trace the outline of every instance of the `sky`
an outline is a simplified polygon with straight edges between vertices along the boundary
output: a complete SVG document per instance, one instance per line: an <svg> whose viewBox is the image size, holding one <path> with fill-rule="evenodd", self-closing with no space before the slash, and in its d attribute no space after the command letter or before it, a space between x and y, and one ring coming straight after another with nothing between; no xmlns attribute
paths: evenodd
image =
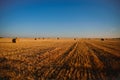
<svg viewBox="0 0 120 80"><path fill-rule="evenodd" d="M0 3L0 36L5 37L80 37L84 38L87 37L91 38L100 37L120 37L120 4L119 0L72 0L1 0Z"/></svg>

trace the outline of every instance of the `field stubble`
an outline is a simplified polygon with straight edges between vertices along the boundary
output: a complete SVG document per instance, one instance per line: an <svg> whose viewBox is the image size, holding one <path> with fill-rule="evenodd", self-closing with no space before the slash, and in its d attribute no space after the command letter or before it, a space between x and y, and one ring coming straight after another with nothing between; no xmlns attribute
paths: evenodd
<svg viewBox="0 0 120 80"><path fill-rule="evenodd" d="M98 40L43 40L32 41L32 40L27 41L28 40L17 43L8 43L0 42L0 79L4 79L25 80L116 80L120 79L120 51L119 47L120 45L120 41L116 40L111 41L111 40L106 41L102 42Z"/></svg>

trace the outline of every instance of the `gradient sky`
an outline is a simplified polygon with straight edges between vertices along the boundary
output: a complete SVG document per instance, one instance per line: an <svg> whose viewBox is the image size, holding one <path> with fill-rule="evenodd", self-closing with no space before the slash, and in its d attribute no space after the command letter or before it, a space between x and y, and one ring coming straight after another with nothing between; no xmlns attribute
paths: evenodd
<svg viewBox="0 0 120 80"><path fill-rule="evenodd" d="M116 0L78 0L80 1L74 0L1 0L0 3L1 3L0 6L0 36L7 37L53 37L99 37L120 37L120 2L119 2Z"/></svg>

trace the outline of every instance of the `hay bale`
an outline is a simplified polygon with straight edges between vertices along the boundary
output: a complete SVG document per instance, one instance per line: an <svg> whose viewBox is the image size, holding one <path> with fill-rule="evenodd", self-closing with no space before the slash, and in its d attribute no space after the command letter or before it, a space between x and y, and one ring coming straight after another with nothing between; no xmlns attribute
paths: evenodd
<svg viewBox="0 0 120 80"><path fill-rule="evenodd" d="M57 41L58 40L61 38L57 37Z"/></svg>
<svg viewBox="0 0 120 80"><path fill-rule="evenodd" d="M73 39L76 40L76 38Z"/></svg>
<svg viewBox="0 0 120 80"><path fill-rule="evenodd" d="M37 38L33 39L36 40L37 40Z"/></svg>
<svg viewBox="0 0 120 80"><path fill-rule="evenodd" d="M101 37L101 41L104 41L103 37L102 39Z"/></svg>
<svg viewBox="0 0 120 80"><path fill-rule="evenodd" d="M17 37L12 39L12 43L16 43L20 41L19 40Z"/></svg>

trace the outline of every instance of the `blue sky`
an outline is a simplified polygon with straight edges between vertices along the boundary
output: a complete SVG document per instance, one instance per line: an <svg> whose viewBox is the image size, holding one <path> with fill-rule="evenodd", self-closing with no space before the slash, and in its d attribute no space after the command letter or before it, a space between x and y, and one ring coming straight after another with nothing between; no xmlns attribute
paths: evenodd
<svg viewBox="0 0 120 80"><path fill-rule="evenodd" d="M0 18L1 16L0 25L0 36L11 37L56 37L60 36L58 37L120 37L120 22L119 24L120 18L120 9L119 2L115 2L116 0L91 0L78 0L80 1L74 0L28 0L3 0L2 3L0 10L1 8Z"/></svg>

